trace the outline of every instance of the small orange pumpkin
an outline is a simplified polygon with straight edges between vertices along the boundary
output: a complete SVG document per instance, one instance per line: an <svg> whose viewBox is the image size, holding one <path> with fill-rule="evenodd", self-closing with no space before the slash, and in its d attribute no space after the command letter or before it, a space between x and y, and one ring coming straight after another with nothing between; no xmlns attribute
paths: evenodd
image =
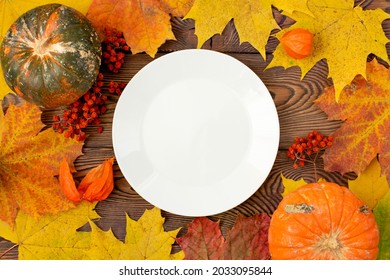
<svg viewBox="0 0 390 280"><path fill-rule="evenodd" d="M334 183L325 182L308 184L285 196L272 216L269 231L269 247L272 259L372 259L376 259L378 253L379 231L373 214L362 201L353 194L348 188L340 186Z"/></svg>
<svg viewBox="0 0 390 280"><path fill-rule="evenodd" d="M284 34L280 39L280 41L287 54L293 58L300 59L304 58L311 54L313 41L313 36L311 32L305 29L301 28L297 28L289 31Z"/></svg>

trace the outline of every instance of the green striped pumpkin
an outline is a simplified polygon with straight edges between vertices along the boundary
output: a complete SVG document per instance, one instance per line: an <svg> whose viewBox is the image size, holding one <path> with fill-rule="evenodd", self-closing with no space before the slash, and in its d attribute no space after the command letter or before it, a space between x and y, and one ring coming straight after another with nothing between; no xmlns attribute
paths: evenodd
<svg viewBox="0 0 390 280"><path fill-rule="evenodd" d="M92 85L99 71L101 59L101 44L97 33L84 15L72 8L58 4L49 4L34 8L21 16L11 25L2 42L0 49L0 59L5 79L10 88L26 100L43 108L54 108L72 103L84 94Z"/></svg>

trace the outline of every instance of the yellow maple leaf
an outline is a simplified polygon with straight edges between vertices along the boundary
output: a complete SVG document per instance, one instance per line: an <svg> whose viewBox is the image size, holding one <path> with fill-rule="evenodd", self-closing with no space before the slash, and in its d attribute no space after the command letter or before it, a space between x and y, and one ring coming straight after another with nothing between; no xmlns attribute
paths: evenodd
<svg viewBox="0 0 390 280"><path fill-rule="evenodd" d="M126 233L125 242L118 240L114 235L111 230L105 231L98 228L95 224L91 223L92 232L91 233L91 247L86 253L90 259L104 259L119 260L123 259L142 260L180 260L184 258L184 253L181 251L171 255L172 244L175 242L175 238L180 229L166 232L163 227L164 221L158 208L154 208L150 210L146 210L138 221L134 221L126 215Z"/></svg>
<svg viewBox="0 0 390 280"><path fill-rule="evenodd" d="M379 201L388 193L390 189L385 176L381 176L381 168L379 162L375 158L366 169L354 180L348 180L348 185L350 190L358 197L365 202L370 209L374 209Z"/></svg>
<svg viewBox="0 0 390 280"><path fill-rule="evenodd" d="M282 173L281 175L282 181L283 187L284 185L284 190L282 194L283 197L287 196L286 195L307 184L307 182L302 178L297 181L295 180L286 178Z"/></svg>
<svg viewBox="0 0 390 280"><path fill-rule="evenodd" d="M334 84L337 100L343 88L351 82L357 74L362 74L365 78L367 57L371 52L389 62L385 44L389 42L382 28L382 22L390 16L381 9L371 10L363 10L360 6L354 7L354 0L326 0L320 1L308 0L308 6L314 17L298 11L291 13L285 11L284 14L292 18L297 22L292 26L277 33L275 37L280 38L288 31L297 28L304 28L310 31L314 36L312 54L305 58L301 59L295 59L287 55L280 43L274 53L274 57L267 68L278 66L288 67L297 66L301 67L302 77L319 61L324 58L328 61L329 75L332 79Z"/></svg>
<svg viewBox="0 0 390 280"><path fill-rule="evenodd" d="M50 259L60 260L67 259L84 259L86 250L90 248L91 237L89 232L76 231L81 227L93 219L100 218L94 210L96 203L82 202L75 208L55 215L51 214L45 215L37 220L22 211L19 211L14 228L0 220L0 236L14 243L18 248L19 260L26 260L39 259L37 260Z"/></svg>
<svg viewBox="0 0 390 280"><path fill-rule="evenodd" d="M71 208L73 204L66 200L60 189L58 179L53 176L57 176L61 160L65 155L72 162L80 155L83 143L67 138L50 128L40 132L44 125L41 121L41 111L37 106L27 102L19 106L10 105L5 114L0 109L0 140L1 144L0 155L0 219L12 225L19 208L36 218L45 213L54 213Z"/></svg>
<svg viewBox="0 0 390 280"><path fill-rule="evenodd" d="M133 54L144 51L152 57L154 57L159 47L167 40L173 40L175 37L172 31L170 20L172 15L179 17L185 15L191 7L193 0L123 0L93 0L88 12L87 16L91 21L97 30L102 34L105 27L111 27L123 32L124 37Z"/></svg>
<svg viewBox="0 0 390 280"><path fill-rule="evenodd" d="M15 20L23 14L31 9L41 5L48 4L54 2L51 0L41 0L37 1L23 0L12 1L6 0L0 0L0 13L1 17L0 24L0 45L5 35L9 28ZM84 14L86 13L92 1L93 0L80 0L76 1L68 0L59 0L54 3L62 4L73 8L79 11ZM0 100L2 100L8 93L12 93L12 91L5 82L2 70L0 66Z"/></svg>
<svg viewBox="0 0 390 280"><path fill-rule="evenodd" d="M290 179L286 178L283 174L281 174L282 182L283 187L284 185L284 190L282 194L281 193L282 197L284 197L288 194L305 185L309 183L307 182L302 178L298 180ZM316 181L319 183L323 182L327 182L324 178L320 178Z"/></svg>
<svg viewBox="0 0 390 280"><path fill-rule="evenodd" d="M241 42L249 42L253 47L257 49L264 58L266 57L265 48L270 34L273 29L279 29L279 27L274 19L272 9L272 5L276 7L290 12L297 11L301 11L305 13L311 14L306 4L306 1L298 0L292 0L288 1L280 0L222 0L218 1L200 0L196 0L185 18L191 18L195 20L195 33L198 38L198 49L204 44L204 42L215 34L220 34L231 19L234 19L234 23Z"/></svg>

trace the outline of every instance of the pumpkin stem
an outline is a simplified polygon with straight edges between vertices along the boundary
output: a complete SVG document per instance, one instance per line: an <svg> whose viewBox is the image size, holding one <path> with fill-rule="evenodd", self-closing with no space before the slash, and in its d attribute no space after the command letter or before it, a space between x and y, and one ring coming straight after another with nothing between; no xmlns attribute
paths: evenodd
<svg viewBox="0 0 390 280"><path fill-rule="evenodd" d="M364 205L359 208L359 212L360 212L367 215L371 213L371 212L368 207L367 205Z"/></svg>
<svg viewBox="0 0 390 280"><path fill-rule="evenodd" d="M345 259L345 257L343 253L344 246L343 245L340 241L338 237L339 236L339 232L330 232L330 233L322 235L314 246L313 250L319 254L319 255L324 254L330 254L328 255L332 257L329 259Z"/></svg>
<svg viewBox="0 0 390 280"><path fill-rule="evenodd" d="M34 54L40 57L41 57L45 56L48 52L48 46L49 40L48 40L45 38L40 38L42 39L37 39L35 40L33 50L34 48Z"/></svg>

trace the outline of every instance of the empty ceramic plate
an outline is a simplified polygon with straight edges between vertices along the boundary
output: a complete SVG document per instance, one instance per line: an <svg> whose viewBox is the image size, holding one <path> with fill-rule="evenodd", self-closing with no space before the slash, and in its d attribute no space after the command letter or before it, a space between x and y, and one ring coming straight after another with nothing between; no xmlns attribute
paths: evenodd
<svg viewBox="0 0 390 280"><path fill-rule="evenodd" d="M240 204L250 197L262 184L271 170L277 153L279 141L279 124L276 108L269 92L257 75L245 65L231 56L213 51L195 49L172 52L154 60L139 71L131 80L122 93L115 110L113 125L113 142L116 159L125 178L139 195L152 204L162 209L179 215L192 216L206 216L226 211Z"/></svg>

